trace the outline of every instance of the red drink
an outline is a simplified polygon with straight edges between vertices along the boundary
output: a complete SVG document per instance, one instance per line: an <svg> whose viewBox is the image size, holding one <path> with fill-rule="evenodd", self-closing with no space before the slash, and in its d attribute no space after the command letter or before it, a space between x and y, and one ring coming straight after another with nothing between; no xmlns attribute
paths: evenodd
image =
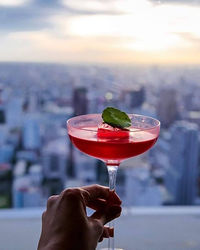
<svg viewBox="0 0 200 250"><path fill-rule="evenodd" d="M132 128L128 131L121 130L113 131L108 131L110 130L104 131L98 130L98 127L80 127L80 128L69 133L70 138L74 145L80 150L85 153L94 157L102 160L106 162L111 162L119 164L123 160L143 153L152 147L155 143L157 139L158 135L154 130L140 130Z"/></svg>
<svg viewBox="0 0 200 250"><path fill-rule="evenodd" d="M99 159L106 163L109 175L109 186L110 190L115 190L116 176L117 170L120 163L124 160L128 158L136 156L143 153L152 147L155 143L158 137L160 129L160 122L153 118L145 116L140 115L130 114L129 116L131 123L131 127L128 126L128 129L124 129L114 128L107 124L103 122L101 114L89 114L75 117L68 120L67 123L68 134L73 144L81 151L89 155ZM114 249L114 239L110 237L108 246L109 245L108 249ZM113 223L109 223L109 227L113 227Z"/></svg>

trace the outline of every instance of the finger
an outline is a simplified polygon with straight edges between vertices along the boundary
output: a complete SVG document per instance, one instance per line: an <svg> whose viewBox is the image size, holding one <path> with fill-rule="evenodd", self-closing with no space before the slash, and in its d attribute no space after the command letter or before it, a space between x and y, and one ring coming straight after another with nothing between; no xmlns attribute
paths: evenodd
<svg viewBox="0 0 200 250"><path fill-rule="evenodd" d="M109 238L110 236L110 228L106 226L104 226L103 233L102 234L103 238Z"/></svg>
<svg viewBox="0 0 200 250"><path fill-rule="evenodd" d="M102 242L104 238L103 237L102 235L99 240L99 242Z"/></svg>
<svg viewBox="0 0 200 250"><path fill-rule="evenodd" d="M106 227L104 226L103 232L99 240L99 242L102 242L104 238L109 238L109 227Z"/></svg>
<svg viewBox="0 0 200 250"><path fill-rule="evenodd" d="M105 208L107 204L106 200L100 199L95 199L97 200L86 201L86 205L91 208L95 210L101 210L105 209Z"/></svg>
<svg viewBox="0 0 200 250"><path fill-rule="evenodd" d="M114 190L112 190L112 192L111 190L109 194L108 203L109 205L113 205L116 204L121 205L122 201L121 200Z"/></svg>
<svg viewBox="0 0 200 250"><path fill-rule="evenodd" d="M109 228L105 228L104 226L104 230L99 240L99 242L103 241L104 238L109 238Z"/></svg>
<svg viewBox="0 0 200 250"><path fill-rule="evenodd" d="M99 210L99 211L94 212L90 217L92 219L93 219L101 221L101 222L104 226L106 223L106 216L104 211Z"/></svg>
<svg viewBox="0 0 200 250"><path fill-rule="evenodd" d="M107 209L105 210L100 210L93 213L90 217L91 219L95 219L100 220L103 225L104 225L110 221L120 216L121 212L121 207L117 205L114 206L105 208Z"/></svg>
<svg viewBox="0 0 200 250"><path fill-rule="evenodd" d="M59 195L52 195L54 196L50 196L47 201L47 209L49 209L55 204L58 199Z"/></svg>
<svg viewBox="0 0 200 250"><path fill-rule="evenodd" d="M77 223L81 225L81 223L86 223L88 219L86 210L85 199L83 195L83 191L79 188L71 188L64 190L60 195L57 207L57 209L61 211L61 214L65 216L62 218L71 218L71 221L78 221Z"/></svg>
<svg viewBox="0 0 200 250"><path fill-rule="evenodd" d="M107 238L115 236L114 235L114 229L106 226L104 226L103 232L99 240L99 242L103 241L104 238Z"/></svg>
<svg viewBox="0 0 200 250"><path fill-rule="evenodd" d="M121 206L117 205L113 205L115 206L110 207L107 213L106 214L105 218L106 220L105 224L119 217L121 214L122 209Z"/></svg>
<svg viewBox="0 0 200 250"><path fill-rule="evenodd" d="M103 227L106 229L109 236L109 237L113 237L114 235L114 228L112 227L113 228L109 227ZM102 235L105 237L107 236Z"/></svg>
<svg viewBox="0 0 200 250"><path fill-rule="evenodd" d="M85 199L86 194L83 195L84 190L83 192L80 188L70 188L66 189L61 193L59 198L60 202L60 204L68 207L70 209L68 209L72 214L73 212L75 213L79 211L83 211L83 209L85 213L83 214L86 214L86 210Z"/></svg>
<svg viewBox="0 0 200 250"><path fill-rule="evenodd" d="M108 187L97 185L96 184L94 185L87 186L80 188L83 190L87 191L89 195L90 200L95 200L99 198L101 198L105 200L107 200L109 198L109 194L110 192Z"/></svg>
<svg viewBox="0 0 200 250"><path fill-rule="evenodd" d="M83 205L86 212L86 206L87 206L95 210L97 210L104 209L107 204L105 199L93 199L96 195L101 197L105 197L105 196L109 197L109 189L107 188L96 185L92 185L94 186L88 186L81 188L70 188L63 191L60 196L61 196L61 201L65 201L69 205L77 208ZM107 195L103 194L107 192L107 191L108 189L108 193ZM95 194L92 192L96 192Z"/></svg>
<svg viewBox="0 0 200 250"><path fill-rule="evenodd" d="M110 237L114 237L114 228L109 228L109 235Z"/></svg>

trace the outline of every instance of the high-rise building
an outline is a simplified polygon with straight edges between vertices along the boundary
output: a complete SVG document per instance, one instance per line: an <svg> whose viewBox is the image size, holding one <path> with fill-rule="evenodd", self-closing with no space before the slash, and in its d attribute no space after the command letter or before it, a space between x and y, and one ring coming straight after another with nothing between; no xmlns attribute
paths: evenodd
<svg viewBox="0 0 200 250"><path fill-rule="evenodd" d="M171 146L169 154L170 160L170 168L166 170L165 183L166 187L168 191L173 198L175 204L180 205L190 205L194 204L197 193L197 181L199 172L198 168L199 146L199 142L198 135L199 137L198 125L184 121L179 121L174 124L171 129Z"/></svg>
<svg viewBox="0 0 200 250"><path fill-rule="evenodd" d="M165 89L161 90L159 98L157 105L157 115L159 120L161 121L162 127L167 128L176 120L179 118L178 105L177 99L177 95L176 90L172 89Z"/></svg>
<svg viewBox="0 0 200 250"><path fill-rule="evenodd" d="M74 115L80 115L87 114L88 112L88 105L87 92L87 88L83 87L79 87L74 89L73 99Z"/></svg>
<svg viewBox="0 0 200 250"><path fill-rule="evenodd" d="M8 128L6 122L7 122L6 119L7 121L6 116L6 112L5 107L1 98L1 96L2 90L0 85L0 146L4 144L7 138L8 134Z"/></svg>
<svg viewBox="0 0 200 250"><path fill-rule="evenodd" d="M6 119L7 125L11 128L21 127L22 125L24 116L23 111L23 98L17 97L13 98L10 98L6 105Z"/></svg>
<svg viewBox="0 0 200 250"><path fill-rule="evenodd" d="M0 84L0 126L6 123L6 115L4 103L2 99L3 88Z"/></svg>
<svg viewBox="0 0 200 250"><path fill-rule="evenodd" d="M73 98L72 102L73 100L74 115L76 116L86 114L88 113L88 105L87 92L87 88L83 87L79 87L74 89ZM75 176L74 168L75 168L74 150L74 147L70 140L69 145L69 153L68 170L68 176L74 178Z"/></svg>
<svg viewBox="0 0 200 250"><path fill-rule="evenodd" d="M42 153L43 163L43 172L45 181L44 186L45 191L47 197L51 195L60 193L62 190L66 181L67 175L67 159L68 151L67 144L65 138L58 139L53 141L47 144L44 148Z"/></svg>
<svg viewBox="0 0 200 250"><path fill-rule="evenodd" d="M67 160L65 155L60 154L56 152L44 152L43 154L44 172L44 177L47 179L60 179L64 184L64 182L66 179L66 170Z"/></svg>
<svg viewBox="0 0 200 250"><path fill-rule="evenodd" d="M1 146L0 144L0 163L10 163L13 157L14 153L14 146L9 144L5 144Z"/></svg>
<svg viewBox="0 0 200 250"><path fill-rule="evenodd" d="M31 150L37 150L40 148L41 144L40 132L40 128L37 120L30 116L29 118L28 116L24 123L23 132L23 145L24 149Z"/></svg>
<svg viewBox="0 0 200 250"><path fill-rule="evenodd" d="M144 167L140 166L142 167L124 169L122 173L119 172L119 176L117 176L117 191L119 194L121 198L122 196L124 206L158 206L162 205L163 199L161 190L159 184L158 186L150 175L149 169Z"/></svg>
<svg viewBox="0 0 200 250"><path fill-rule="evenodd" d="M5 110L4 109L0 107L0 124L5 124L6 120Z"/></svg>
<svg viewBox="0 0 200 250"><path fill-rule="evenodd" d="M77 149L75 149L74 152L74 160L75 158L74 167L74 171L75 177L79 180L80 180L86 185L92 183L96 183L96 168L95 170L96 164L96 159L92 157L90 157L84 154Z"/></svg>
<svg viewBox="0 0 200 250"><path fill-rule="evenodd" d="M11 207L12 201L11 195L12 179L12 169L10 164L4 163L0 163L0 208L7 208Z"/></svg>
<svg viewBox="0 0 200 250"><path fill-rule="evenodd" d="M66 182L66 164L67 166L66 156L51 152L47 152L43 154L44 177L44 189L47 197L48 197L52 195L58 194L63 190L65 182Z"/></svg>
<svg viewBox="0 0 200 250"><path fill-rule="evenodd" d="M4 146L2 145L6 144L6 142L9 132L7 127L5 123L5 125L1 125L0 123L0 146Z"/></svg>
<svg viewBox="0 0 200 250"><path fill-rule="evenodd" d="M135 87L131 89L127 89L123 90L122 95L122 100L128 108L137 108L141 106L145 100L145 88L137 85Z"/></svg>

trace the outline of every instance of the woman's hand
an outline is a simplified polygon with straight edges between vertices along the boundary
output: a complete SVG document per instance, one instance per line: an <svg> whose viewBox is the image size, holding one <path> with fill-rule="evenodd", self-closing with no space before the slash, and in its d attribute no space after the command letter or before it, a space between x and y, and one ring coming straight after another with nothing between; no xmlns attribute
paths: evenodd
<svg viewBox="0 0 200 250"><path fill-rule="evenodd" d="M108 222L120 216L121 212L121 201L115 192L109 190L109 188L97 185L92 185L79 188L72 188L64 190L60 195L51 196L48 200L47 204L47 208L42 217L42 230L38 246L38 250L92 250L96 249L97 243L105 238L112 237L113 235L113 229L103 226ZM95 210L95 211L89 218L86 213L86 207L89 207Z"/></svg>

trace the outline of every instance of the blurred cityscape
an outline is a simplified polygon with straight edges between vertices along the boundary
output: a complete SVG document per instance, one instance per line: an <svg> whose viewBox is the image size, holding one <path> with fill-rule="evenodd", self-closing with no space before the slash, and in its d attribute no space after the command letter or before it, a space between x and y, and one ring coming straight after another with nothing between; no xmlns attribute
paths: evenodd
<svg viewBox="0 0 200 250"><path fill-rule="evenodd" d="M85 185L96 183L108 186L108 175L105 165L98 160L83 154L74 148L68 138L66 127L66 120L73 116L88 113L101 113L106 106L113 106L129 113L137 113L151 116L157 118L161 121L161 133L157 144L147 153L124 162L118 171L117 184L117 191L121 197L125 206L195 205L200 205L200 134L199 130L200 122L200 67L190 66L170 66L143 66L73 65L51 64L0 63L0 208L8 208L37 207L45 205L47 198L51 195L59 193L66 187Z"/></svg>

